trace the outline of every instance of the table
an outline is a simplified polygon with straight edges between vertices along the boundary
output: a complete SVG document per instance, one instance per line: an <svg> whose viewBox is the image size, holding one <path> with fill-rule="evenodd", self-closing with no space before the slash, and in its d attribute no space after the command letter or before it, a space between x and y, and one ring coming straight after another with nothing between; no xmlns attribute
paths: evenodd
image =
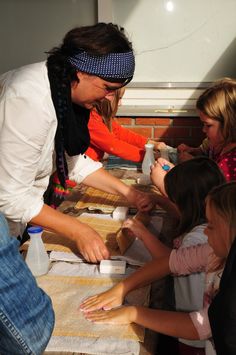
<svg viewBox="0 0 236 355"><path fill-rule="evenodd" d="M156 349L158 341L158 334L152 331L147 329L145 335L145 342L140 344L140 355L149 355L156 354ZM164 288L165 280L161 280L156 282L152 285L150 297L150 306L153 308L162 308L163 304L164 294ZM59 208L62 212L67 211L67 213L74 215L73 207L86 190L86 187L82 185L75 187L72 192ZM123 179L131 179L136 178L140 175L138 172L132 171L115 169L112 173L117 177ZM164 227L161 236L165 238L167 245L171 239L172 227L171 223L166 214L164 212L163 216L164 220L166 220L169 222L163 224ZM45 355L68 355L77 354L79 353L67 352L57 352L45 351ZM82 355L82 353L79 354Z"/></svg>

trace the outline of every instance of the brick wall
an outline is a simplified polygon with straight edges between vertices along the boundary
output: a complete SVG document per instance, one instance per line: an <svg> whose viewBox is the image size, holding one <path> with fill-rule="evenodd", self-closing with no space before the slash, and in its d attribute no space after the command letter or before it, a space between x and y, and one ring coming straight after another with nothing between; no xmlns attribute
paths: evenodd
<svg viewBox="0 0 236 355"><path fill-rule="evenodd" d="M202 131L201 123L198 117L172 117L170 118L166 117L160 118L150 117L117 117L118 123L127 128L135 132L143 135L149 138L153 138L159 141L163 141L170 145L174 147L178 146L181 143L185 143L192 146L198 146L202 140L205 136Z"/></svg>

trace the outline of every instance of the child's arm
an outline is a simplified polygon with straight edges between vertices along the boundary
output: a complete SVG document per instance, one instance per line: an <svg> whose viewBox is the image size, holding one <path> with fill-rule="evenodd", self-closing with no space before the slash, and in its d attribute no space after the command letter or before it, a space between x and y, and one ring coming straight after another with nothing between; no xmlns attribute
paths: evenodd
<svg viewBox="0 0 236 355"><path fill-rule="evenodd" d="M144 149L144 146L146 143L155 145L154 146L154 151L164 148L166 148L166 144L163 142L158 142L154 140L150 139L147 139L146 137L136 133L124 127L119 124L114 120L112 123L113 129L113 131L117 137L118 138L123 141L125 141L128 143Z"/></svg>
<svg viewBox="0 0 236 355"><path fill-rule="evenodd" d="M189 314L184 312L178 312L158 310L150 309L145 307L137 306L129 306L107 311L101 310L93 312L85 313L85 318L93 322L97 323L120 324L125 324L136 323L146 328L148 328L160 333L175 337L180 337L186 339L196 340L199 339L199 335L191 319Z"/></svg>
<svg viewBox="0 0 236 355"><path fill-rule="evenodd" d="M113 308L121 305L126 295L132 290L149 284L155 280L161 279L171 273L171 272L177 275L184 275L196 272L200 272L205 269L209 255L213 252L210 246L207 243L203 245L194 246L187 248L181 248L177 250L173 250L167 255L159 259L154 260L148 263L129 276L129 277L118 284L109 290L98 295L92 296L83 302L79 308L83 311L88 312L102 308L107 309Z"/></svg>
<svg viewBox="0 0 236 355"><path fill-rule="evenodd" d="M191 148L191 149L190 153L195 156L202 155L203 153L203 149L202 151L201 147L194 147L196 148Z"/></svg>
<svg viewBox="0 0 236 355"><path fill-rule="evenodd" d="M179 153L183 153L184 152L189 153L193 155L201 155L202 153L202 151L201 146L197 147L191 147L187 145L183 144L180 144L177 148Z"/></svg>
<svg viewBox="0 0 236 355"><path fill-rule="evenodd" d="M203 150L202 150L201 146L197 147L191 147L184 144L181 144L177 147L178 151L178 157L180 162L186 161L192 159L194 155L195 156L198 156L203 154Z"/></svg>
<svg viewBox="0 0 236 355"><path fill-rule="evenodd" d="M101 309L110 309L121 305L125 297L128 293L134 289L144 286L152 282L157 279L161 279L162 278L170 273L169 262L169 255L160 259L152 261L142 267L132 274L126 279L122 281L107 291L97 295L90 297L83 302L80 306L81 310L86 312Z"/></svg>
<svg viewBox="0 0 236 355"><path fill-rule="evenodd" d="M143 241L143 242L145 246L149 251L153 258L160 258L166 256L170 254L171 249L163 244L157 237L148 231L148 229L139 221L135 219L127 219L123 224L123 228L127 228L132 231L133 234L138 238Z"/></svg>
<svg viewBox="0 0 236 355"><path fill-rule="evenodd" d="M88 155L94 156L92 154L93 146L104 152L118 156L124 159L131 160L135 162L141 162L143 159L145 151L144 150L144 145L147 139L148 138L144 137L130 133L128 129L124 130L126 133L126 137L124 134L122 135L119 134L122 127L117 124L113 126L113 130L114 131L110 132L106 125L102 121L102 119L95 119L92 117L96 115L94 113L90 118L88 128L89 126L90 140L90 150L88 150ZM141 144L134 144L139 140ZM136 135L138 138L135 139Z"/></svg>
<svg viewBox="0 0 236 355"><path fill-rule="evenodd" d="M166 194L164 184L164 178L167 173L167 171L163 169L164 164L165 165L168 165L170 168L171 170L174 166L174 164L173 164L167 160L162 158L160 158L153 164L155 165L151 166L151 172L150 176L153 183L159 190L162 194L166 196Z"/></svg>

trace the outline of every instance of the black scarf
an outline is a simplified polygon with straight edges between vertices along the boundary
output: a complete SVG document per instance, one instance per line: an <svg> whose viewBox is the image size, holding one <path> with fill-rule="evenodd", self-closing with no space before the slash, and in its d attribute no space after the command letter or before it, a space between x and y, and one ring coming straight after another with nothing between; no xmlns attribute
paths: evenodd
<svg viewBox="0 0 236 355"><path fill-rule="evenodd" d="M90 111L80 106L73 104L71 100L71 84L68 78L60 72L54 69L54 64L49 61L47 63L49 80L50 84L52 100L54 105L58 122L55 138L56 164L58 177L62 186L66 189L66 179L68 179L68 169L65 154L65 150L69 156L73 156L83 154L89 146L90 140L89 131L87 126L89 118Z"/></svg>

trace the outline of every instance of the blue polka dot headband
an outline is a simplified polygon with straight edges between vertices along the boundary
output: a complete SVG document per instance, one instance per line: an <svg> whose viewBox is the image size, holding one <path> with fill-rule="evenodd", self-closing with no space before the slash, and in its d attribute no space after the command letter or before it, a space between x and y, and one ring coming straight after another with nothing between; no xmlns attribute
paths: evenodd
<svg viewBox="0 0 236 355"><path fill-rule="evenodd" d="M85 51L81 51L72 57L69 57L68 59L72 66L78 70L89 74L98 76L103 78L118 79L122 79L130 81L132 78L134 73L135 63L134 55L132 51L121 53L110 53L106 55L97 56L90 54Z"/></svg>

